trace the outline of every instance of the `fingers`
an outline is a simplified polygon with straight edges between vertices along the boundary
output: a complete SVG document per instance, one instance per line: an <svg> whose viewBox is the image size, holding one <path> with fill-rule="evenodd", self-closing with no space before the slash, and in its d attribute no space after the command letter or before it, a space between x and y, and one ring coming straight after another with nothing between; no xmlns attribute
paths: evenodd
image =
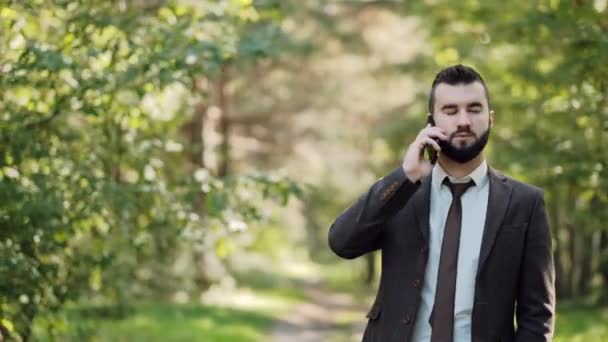
<svg viewBox="0 0 608 342"><path fill-rule="evenodd" d="M425 135L431 137L435 137L443 140L447 140L448 138L447 136L441 128L433 126L428 126L420 132L422 133L420 134Z"/></svg>
<svg viewBox="0 0 608 342"><path fill-rule="evenodd" d="M433 139L429 137L422 137L419 141L421 145L420 146L421 148L425 146L423 145L431 145L435 150L439 152L441 149L438 143Z"/></svg>

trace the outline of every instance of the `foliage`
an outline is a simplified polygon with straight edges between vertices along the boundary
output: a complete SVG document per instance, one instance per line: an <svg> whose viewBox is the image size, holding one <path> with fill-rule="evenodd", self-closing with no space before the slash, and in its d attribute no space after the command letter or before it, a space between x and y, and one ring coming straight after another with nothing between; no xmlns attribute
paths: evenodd
<svg viewBox="0 0 608 342"><path fill-rule="evenodd" d="M0 8L1 93L0 150L0 316L1 335L26 340L30 339L32 322L39 315L58 310L66 301L87 298L96 301L110 301L127 311L129 298L134 294L144 294L170 272L175 249L185 244L207 246L207 237L211 231L229 241L231 235L248 228L245 222L259 219L263 213L258 210L266 197L284 202L300 189L288 179L266 175L219 177L202 168L192 168L184 151L184 140L179 130L192 116L193 103L208 100L207 92L194 91L196 82L204 77L214 79L222 66L270 57L278 51L277 45L286 39L276 21L281 15L277 2L230 1L226 2L200 1L195 4L176 1L32 1L5 2ZM49 318L47 328L51 335L61 325ZM204 211L196 205L196 197L205 199ZM228 253L220 248L216 239L217 253Z"/></svg>

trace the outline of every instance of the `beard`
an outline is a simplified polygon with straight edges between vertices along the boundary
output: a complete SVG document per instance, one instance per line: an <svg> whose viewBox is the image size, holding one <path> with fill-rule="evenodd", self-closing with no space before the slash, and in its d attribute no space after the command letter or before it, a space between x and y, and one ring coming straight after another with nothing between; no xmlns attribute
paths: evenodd
<svg viewBox="0 0 608 342"><path fill-rule="evenodd" d="M439 144L441 148L441 153L450 159L456 162L461 163L465 163L475 158L482 152L486 145L489 139L490 131L489 127L474 143L468 146L457 146L451 143L455 134L460 133L466 132L471 133L471 130L463 131L459 131L455 132L449 140L439 140Z"/></svg>

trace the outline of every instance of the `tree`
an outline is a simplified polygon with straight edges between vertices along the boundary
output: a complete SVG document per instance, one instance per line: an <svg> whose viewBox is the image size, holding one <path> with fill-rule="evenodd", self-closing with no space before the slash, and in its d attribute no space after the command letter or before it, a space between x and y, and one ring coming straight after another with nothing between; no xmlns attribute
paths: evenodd
<svg viewBox="0 0 608 342"><path fill-rule="evenodd" d="M0 40L0 65L2 70L0 106L4 109L0 127L0 257L0 334L25 341L31 339L34 319L46 326L51 335L60 333L56 314L67 301L88 298L93 301L110 302L118 308L117 315L125 314L131 297L148 294L163 283L148 274L169 275L176 247L181 244L205 246L210 243L220 244L245 227L230 223L256 220L260 215L257 201L250 202L239 189L246 189L258 199L273 198L282 201L300 189L287 179L269 177L263 174L220 177L210 174L203 163L188 167L193 158L180 152L184 150L180 128L188 121L201 119L189 100L204 104L208 94L191 92L198 80L217 76L222 66L233 58L245 26L272 27L274 19L263 13L272 3L202 1L192 5L174 1L97 2L96 1L12 2L0 6L0 15L3 34ZM250 50L260 54L271 48L263 34L252 40ZM253 53L244 58L257 58Z"/></svg>

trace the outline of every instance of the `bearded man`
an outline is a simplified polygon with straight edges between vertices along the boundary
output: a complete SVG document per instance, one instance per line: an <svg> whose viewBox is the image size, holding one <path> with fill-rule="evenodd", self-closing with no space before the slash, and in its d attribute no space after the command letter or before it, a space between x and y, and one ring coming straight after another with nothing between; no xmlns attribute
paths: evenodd
<svg viewBox="0 0 608 342"><path fill-rule="evenodd" d="M329 246L338 255L348 260L380 249L382 260L381 278L376 298L367 316L369 320L362 341L403 342L551 341L554 329L555 295L555 277L551 238L542 190L505 176L487 164L483 152L494 123L494 112L490 105L489 91L480 75L469 66L455 65L439 71L432 85L429 98L429 123L408 147L401 166L382 178L336 219L329 231ZM424 149L435 150L434 163L424 158Z"/></svg>

